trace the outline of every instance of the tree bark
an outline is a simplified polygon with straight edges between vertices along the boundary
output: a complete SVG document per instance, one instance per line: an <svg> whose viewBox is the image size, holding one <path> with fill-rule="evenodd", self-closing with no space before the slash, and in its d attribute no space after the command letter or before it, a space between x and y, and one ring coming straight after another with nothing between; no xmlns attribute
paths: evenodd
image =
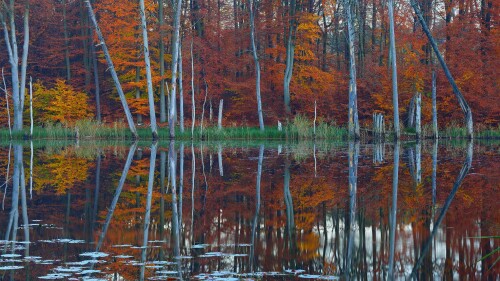
<svg viewBox="0 0 500 281"><path fill-rule="evenodd" d="M94 86L94 90L96 106L96 119L100 124L101 122L101 111L100 94L99 73L98 68L98 64L96 51L93 40L90 40L91 55L92 59L93 66Z"/></svg>
<svg viewBox="0 0 500 281"><path fill-rule="evenodd" d="M416 138L419 139L421 138L421 93L417 92L415 98L415 108L416 106L415 115L415 124Z"/></svg>
<svg viewBox="0 0 500 281"><path fill-rule="evenodd" d="M179 62L178 60L179 77L178 82L179 80L179 114L180 132L183 133L184 131L184 108L183 87L183 73L182 52L182 43L180 43L179 46Z"/></svg>
<svg viewBox="0 0 500 281"><path fill-rule="evenodd" d="M12 95L13 99L14 115L13 131L21 131L23 126L23 111L24 107L26 78L26 71L29 46L29 1L25 1L25 8L23 20L24 24L24 35L23 50L21 64L21 80L19 76L19 62L15 18L14 0L11 0L8 5L4 3L4 9L0 9L0 18L4 31L4 38L9 58L9 62L11 66ZM7 20L10 27L10 31L7 27Z"/></svg>
<svg viewBox="0 0 500 281"><path fill-rule="evenodd" d="M223 99L221 99L219 104L218 121L218 129L222 129L222 120L223 104Z"/></svg>
<svg viewBox="0 0 500 281"><path fill-rule="evenodd" d="M390 49L392 68L392 90L393 108L394 136L396 140L400 138L399 111L398 94L397 71L396 49L395 44L394 18L394 10L393 12L394 0L388 0L388 7L390 26Z"/></svg>
<svg viewBox="0 0 500 281"><path fill-rule="evenodd" d="M349 55L350 72L349 93L349 102L348 123L349 137L352 139L359 139L360 131L358 119L357 100L357 90L356 73L355 50L354 42L355 38L354 26L352 17L351 8L351 0L345 0L344 3L347 22L348 33Z"/></svg>
<svg viewBox="0 0 500 281"><path fill-rule="evenodd" d="M159 16L159 45L160 77L161 77L160 84L160 122L166 122L167 120L166 108L165 97L165 81L164 77L165 73L165 64L164 55L165 51L164 40L164 6L163 8L164 1L160 0L159 3L158 18Z"/></svg>
<svg viewBox="0 0 500 281"><path fill-rule="evenodd" d="M144 0L139 0L140 8L140 14L142 26L143 41L145 65L146 69L147 84L148 92L148 97L150 113L150 124L152 133L152 137L154 140L158 138L157 126L156 121L156 114L154 100L154 95L152 81L152 75L151 71L149 50L148 35L146 19L145 12L145 7Z"/></svg>
<svg viewBox="0 0 500 281"><path fill-rule="evenodd" d="M433 138L435 139L439 138L438 128L437 113L436 94L437 96L436 81L436 75L435 71L432 71L432 113L433 133Z"/></svg>
<svg viewBox="0 0 500 281"><path fill-rule="evenodd" d="M192 139L194 135L194 130L196 118L196 109L195 98L194 79L194 67L193 48L193 39L191 39L190 53L191 59L191 93L192 111L192 115L191 134Z"/></svg>
<svg viewBox="0 0 500 281"><path fill-rule="evenodd" d="M255 0L248 0L250 12L250 24L251 30L250 30L252 49L255 66L256 78L256 87L257 107L258 111L259 127L261 131L265 130L263 118L262 108L261 95L261 85L260 87L261 74L259 58L257 52L255 33L256 33L255 28L255 13L257 9Z"/></svg>
<svg viewBox="0 0 500 281"><path fill-rule="evenodd" d="M65 53L66 76L66 79L68 83L71 79L70 57L69 54L69 41L67 25L67 21L66 10L67 12L66 5L66 0L62 0L63 12L63 31L64 35Z"/></svg>
<svg viewBox="0 0 500 281"><path fill-rule="evenodd" d="M101 31L99 27L93 10L91 5L90 0L85 0L88 9L89 15L94 26L94 28L98 37L104 53L107 63L116 87L128 122L129 128L134 138L138 138L138 136L134 122L131 114L122 88L117 74L112 61Z"/></svg>
<svg viewBox="0 0 500 281"><path fill-rule="evenodd" d="M291 116L290 97L290 84L292 76L293 70L294 61L295 39L295 35L297 27L296 20L294 19L295 15L296 5L296 0L290 0L289 9L289 16L290 18L289 23L288 38L286 42L286 64L284 78L284 98L285 112L287 116Z"/></svg>
<svg viewBox="0 0 500 281"><path fill-rule="evenodd" d="M432 35L424 19L418 3L416 0L411 0L411 4L426 35L433 49L435 54L443 69L447 78L453 89L453 91L465 116L465 123L467 130L468 138L472 139L474 134L473 129L473 122L472 111L464 97L456 84L454 79L451 74L438 48L437 44Z"/></svg>
<svg viewBox="0 0 500 281"><path fill-rule="evenodd" d="M171 80L170 101L169 123L169 135L172 140L175 136L175 122L177 113L176 112L176 90L178 62L180 41L180 24L181 8L182 0L175 0L174 3L174 10L175 14L174 16L172 46L172 75Z"/></svg>

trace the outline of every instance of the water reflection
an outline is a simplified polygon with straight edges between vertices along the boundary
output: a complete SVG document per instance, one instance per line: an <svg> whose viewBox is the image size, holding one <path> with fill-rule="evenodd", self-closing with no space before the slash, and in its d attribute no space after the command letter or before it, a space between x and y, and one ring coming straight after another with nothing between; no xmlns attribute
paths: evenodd
<svg viewBox="0 0 500 281"><path fill-rule="evenodd" d="M492 266L499 254L480 260L499 245L497 239L476 239L472 237L498 235L498 205L495 192L500 181L498 145L484 146L467 143L463 146L446 143L427 142L363 145L358 142L343 144L304 143L296 144L259 144L247 146L226 146L221 143L172 143L154 144L137 149L138 145L92 148L85 152L85 145L37 148L31 154L31 144L24 153L22 144L15 144L0 151L6 184L4 209L0 214L0 235L5 238L1 243L0 273L2 280L22 280L34 278L101 278L117 280L213 279L223 277L275 280L292 279L383 279L500 278L498 268ZM12 148L13 164L8 158ZM27 187L27 177L34 181ZM24 168L28 161L34 167ZM24 160L23 153L31 155ZM32 190L32 199L26 193Z"/></svg>

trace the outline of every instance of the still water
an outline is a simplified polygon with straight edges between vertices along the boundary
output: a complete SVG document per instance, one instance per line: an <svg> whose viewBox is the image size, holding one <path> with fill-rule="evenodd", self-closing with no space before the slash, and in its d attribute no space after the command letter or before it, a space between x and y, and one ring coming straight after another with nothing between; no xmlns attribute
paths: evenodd
<svg viewBox="0 0 500 281"><path fill-rule="evenodd" d="M0 250L0 280L168 280L380 280L393 279L498 280L500 276L499 248L500 220L499 188L500 184L500 144L432 142L381 144L337 143L191 143L184 142L152 144L38 143L7 144L0 149Z"/></svg>

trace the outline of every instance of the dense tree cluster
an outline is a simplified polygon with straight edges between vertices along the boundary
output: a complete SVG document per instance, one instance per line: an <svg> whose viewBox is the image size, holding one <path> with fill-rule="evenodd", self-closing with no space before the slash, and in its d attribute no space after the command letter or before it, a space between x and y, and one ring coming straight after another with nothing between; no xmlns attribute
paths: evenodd
<svg viewBox="0 0 500 281"><path fill-rule="evenodd" d="M407 122L409 105L417 92L422 94L422 122L430 125L432 72L437 73L437 107L440 127L462 118L460 108L411 4L416 2L458 86L472 109L475 122L493 126L500 122L500 100L496 67L499 63L499 39L497 27L498 9L491 0L437 0L399 1L368 0L352 1L318 0L244 0L136 1L92 0L91 4L136 124L149 123L152 101L161 126L169 119L191 123L192 103L198 108L196 118L199 122L204 108L209 122L220 101L224 99L224 124L229 125L258 125L261 111L265 125L273 125L299 114L313 117L316 105L318 118L330 123L345 124L348 118L350 67L355 59L357 97L356 108L361 126L372 122L372 113L380 112L393 121L392 83L390 45L390 27L388 3L393 5L399 104L402 125ZM78 93L83 92L89 97L78 102L73 95L66 103L85 102L96 120L110 122L125 118L103 52L103 42L95 35L86 0L59 0L15 1L2 1L2 29L5 33L0 38L0 52L7 55L0 56L0 65L4 68L7 87L12 95L10 103L22 110L26 84L23 76L30 76L46 89L62 87L61 78ZM25 65L23 52L29 45L29 56ZM2 125L7 126L6 114L2 114ZM66 97L54 97L61 104ZM1 95L1 104L5 106L5 96ZM65 93L50 90L55 96ZM259 81L256 94L256 75Z"/></svg>

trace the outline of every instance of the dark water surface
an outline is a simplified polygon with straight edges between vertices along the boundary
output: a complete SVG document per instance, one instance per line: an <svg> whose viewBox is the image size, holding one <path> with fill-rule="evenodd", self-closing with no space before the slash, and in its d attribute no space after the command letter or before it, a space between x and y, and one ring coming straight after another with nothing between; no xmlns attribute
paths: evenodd
<svg viewBox="0 0 500 281"><path fill-rule="evenodd" d="M165 280L169 279L198 280L382 280L391 279L500 280L500 238L500 144L454 143L442 141L438 144L432 142L391 144L327 143L209 143L113 144L101 145L89 143L71 144L13 144L0 148L0 200L0 280Z"/></svg>

